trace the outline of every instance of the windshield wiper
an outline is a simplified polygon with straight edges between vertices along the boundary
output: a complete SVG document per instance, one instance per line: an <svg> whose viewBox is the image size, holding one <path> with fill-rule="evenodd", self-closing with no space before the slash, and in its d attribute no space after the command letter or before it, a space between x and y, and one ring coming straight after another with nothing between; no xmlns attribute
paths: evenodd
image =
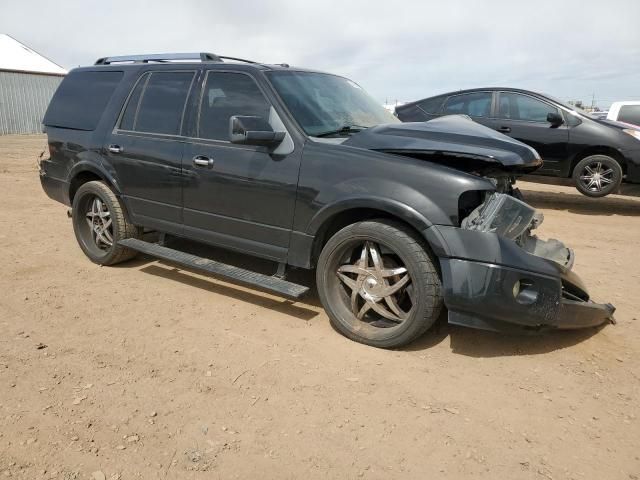
<svg viewBox="0 0 640 480"><path fill-rule="evenodd" d="M337 129L331 130L317 134L312 136L319 137L325 137L333 135L346 134L357 133L369 127L362 126L356 125L345 125Z"/></svg>

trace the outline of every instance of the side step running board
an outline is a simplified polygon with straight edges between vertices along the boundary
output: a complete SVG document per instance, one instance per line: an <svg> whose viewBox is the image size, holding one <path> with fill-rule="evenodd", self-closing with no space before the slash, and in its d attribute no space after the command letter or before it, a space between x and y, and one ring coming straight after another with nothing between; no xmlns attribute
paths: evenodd
<svg viewBox="0 0 640 480"><path fill-rule="evenodd" d="M306 294L310 288L287 281L280 278L259 273L222 263L156 244L133 238L118 241L119 245L144 253L189 269L205 272L212 275L222 277L238 283L247 285L288 297L297 299Z"/></svg>

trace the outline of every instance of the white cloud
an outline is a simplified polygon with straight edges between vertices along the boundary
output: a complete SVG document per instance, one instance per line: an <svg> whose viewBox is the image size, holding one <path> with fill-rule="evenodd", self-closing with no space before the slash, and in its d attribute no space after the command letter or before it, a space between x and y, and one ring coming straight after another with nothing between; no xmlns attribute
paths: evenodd
<svg viewBox="0 0 640 480"><path fill-rule="evenodd" d="M74 0L60 3L41 0L3 0L0 32L8 33L66 67L92 63L96 58L107 55L173 51L207 51L269 62L282 62L339 73L354 79L382 101L386 99L410 100L461 88L494 85L514 86L546 92L565 99L578 98L589 102L592 92L603 106L616 99L640 98L640 36L638 26L640 3L636 0L538 1L534 2L453 0L441 1L345 1L326 0L322 2L290 1L239 1L160 0L140 2L118 0L110 2Z"/></svg>

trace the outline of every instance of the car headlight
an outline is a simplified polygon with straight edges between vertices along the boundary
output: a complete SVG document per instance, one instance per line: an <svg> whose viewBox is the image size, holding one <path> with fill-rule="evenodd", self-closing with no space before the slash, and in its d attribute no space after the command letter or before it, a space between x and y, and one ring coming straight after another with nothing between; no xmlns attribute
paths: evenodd
<svg viewBox="0 0 640 480"><path fill-rule="evenodd" d="M623 129L623 133L624 132L634 137L638 140L640 140L640 130L632 129Z"/></svg>

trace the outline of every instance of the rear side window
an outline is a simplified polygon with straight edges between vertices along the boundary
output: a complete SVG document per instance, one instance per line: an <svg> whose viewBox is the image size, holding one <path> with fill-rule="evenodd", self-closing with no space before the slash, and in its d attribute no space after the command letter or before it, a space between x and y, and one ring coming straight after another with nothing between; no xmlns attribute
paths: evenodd
<svg viewBox="0 0 640 480"><path fill-rule="evenodd" d="M198 138L221 140L229 140L229 118L234 115L249 116L257 116L269 120L270 105L253 79L245 74L209 71L202 95L198 126Z"/></svg>
<svg viewBox="0 0 640 480"><path fill-rule="evenodd" d="M627 105L621 107L618 117L618 121L629 123L640 126L640 105Z"/></svg>
<svg viewBox="0 0 640 480"><path fill-rule="evenodd" d="M437 98L432 98L424 100L418 103L418 107L426 113L433 114L438 113L442 105L444 98L442 97L435 97Z"/></svg>
<svg viewBox="0 0 640 480"><path fill-rule="evenodd" d="M51 101L43 120L44 125L90 131L95 129L116 88L123 76L123 71L72 71L64 79L54 95Z"/></svg>
<svg viewBox="0 0 640 480"><path fill-rule="evenodd" d="M444 114L462 114L479 117L489 117L491 114L492 92L473 92L475 93L464 94L453 96L448 98L444 106Z"/></svg>
<svg viewBox="0 0 640 480"><path fill-rule="evenodd" d="M140 132L155 133L170 135L180 135L185 107L195 72L154 72L145 74L140 78L131 94L120 123L120 129Z"/></svg>

